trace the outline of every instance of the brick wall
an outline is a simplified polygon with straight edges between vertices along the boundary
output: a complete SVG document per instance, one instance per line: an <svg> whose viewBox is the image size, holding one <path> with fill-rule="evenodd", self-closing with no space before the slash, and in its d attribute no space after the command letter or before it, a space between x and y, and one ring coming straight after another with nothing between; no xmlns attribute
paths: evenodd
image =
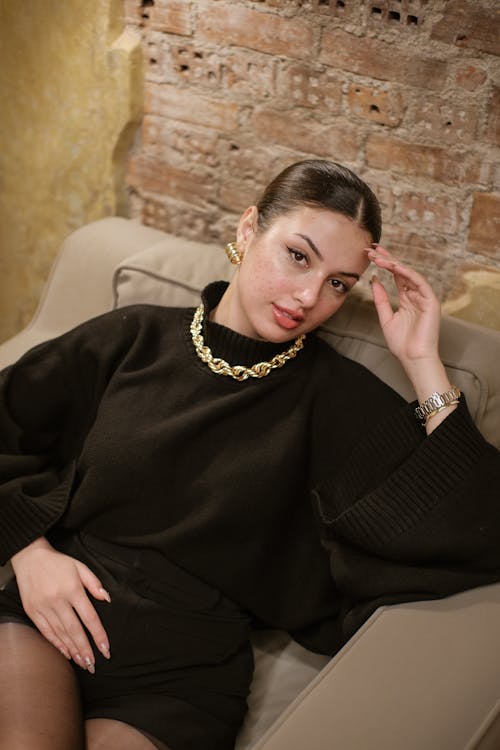
<svg viewBox="0 0 500 750"><path fill-rule="evenodd" d="M464 268L500 266L500 10L497 0L199 0L125 0L126 23L142 32L145 72L144 122L130 158L127 177L131 198L131 214L148 224L184 236L224 243L233 238L236 219L273 175L290 162L310 156L327 157L350 166L369 182L381 199L384 216L384 241L394 252L430 274L441 298L450 297Z"/></svg>

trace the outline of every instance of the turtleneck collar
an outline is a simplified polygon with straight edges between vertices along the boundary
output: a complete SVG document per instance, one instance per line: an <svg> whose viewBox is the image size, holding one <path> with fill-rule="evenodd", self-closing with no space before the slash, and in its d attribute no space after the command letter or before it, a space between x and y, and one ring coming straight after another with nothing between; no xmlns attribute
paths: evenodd
<svg viewBox="0 0 500 750"><path fill-rule="evenodd" d="M228 286L228 282L218 281L208 285L202 292L202 300L204 307L203 336L206 344L211 350L213 355L226 360L231 364L250 366L261 361L268 361L275 355L286 350L294 339L287 343L278 343L262 341L245 336L227 327L209 320L209 314L219 303ZM297 360L301 359L304 352L298 354ZM307 345L308 336L305 343Z"/></svg>

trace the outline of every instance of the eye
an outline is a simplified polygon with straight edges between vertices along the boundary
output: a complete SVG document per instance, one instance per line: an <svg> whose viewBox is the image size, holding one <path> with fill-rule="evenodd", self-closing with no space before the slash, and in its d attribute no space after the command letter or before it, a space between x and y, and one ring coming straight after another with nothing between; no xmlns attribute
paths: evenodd
<svg viewBox="0 0 500 750"><path fill-rule="evenodd" d="M292 260L300 265L307 265L307 256L302 252L291 247L286 246Z"/></svg>
<svg viewBox="0 0 500 750"><path fill-rule="evenodd" d="M334 278L329 280L330 285L334 291L341 295L346 294L350 291L350 287L345 283L339 279Z"/></svg>

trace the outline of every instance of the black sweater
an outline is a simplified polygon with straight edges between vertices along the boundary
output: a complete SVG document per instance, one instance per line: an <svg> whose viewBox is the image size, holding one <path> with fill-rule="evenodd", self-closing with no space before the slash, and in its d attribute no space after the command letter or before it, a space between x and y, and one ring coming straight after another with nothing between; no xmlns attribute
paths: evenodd
<svg viewBox="0 0 500 750"><path fill-rule="evenodd" d="M286 629L311 648L332 654L380 604L441 596L500 579L499 453L483 439L471 421L464 401L428 438L413 416L413 408L359 364L342 357L313 334L297 357L263 379L240 382L213 373L196 356L188 329L194 310L136 305L105 314L48 343L41 344L1 374L0 427L0 563L42 534L55 541L60 532L77 530L130 547L153 548L230 597L263 625ZM247 338L211 322L205 324L205 340L215 354L234 364L249 364L269 358L285 347ZM216 304L224 288L216 283L206 291L208 309Z"/></svg>

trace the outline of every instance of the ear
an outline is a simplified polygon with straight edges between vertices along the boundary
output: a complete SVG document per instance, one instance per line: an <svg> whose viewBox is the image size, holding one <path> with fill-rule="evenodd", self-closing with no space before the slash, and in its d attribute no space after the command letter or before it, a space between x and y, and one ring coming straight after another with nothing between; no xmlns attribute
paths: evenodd
<svg viewBox="0 0 500 750"><path fill-rule="evenodd" d="M258 210L256 206L250 206L245 210L240 219L237 230L236 237L238 248L241 254L244 253L248 244L257 230Z"/></svg>

